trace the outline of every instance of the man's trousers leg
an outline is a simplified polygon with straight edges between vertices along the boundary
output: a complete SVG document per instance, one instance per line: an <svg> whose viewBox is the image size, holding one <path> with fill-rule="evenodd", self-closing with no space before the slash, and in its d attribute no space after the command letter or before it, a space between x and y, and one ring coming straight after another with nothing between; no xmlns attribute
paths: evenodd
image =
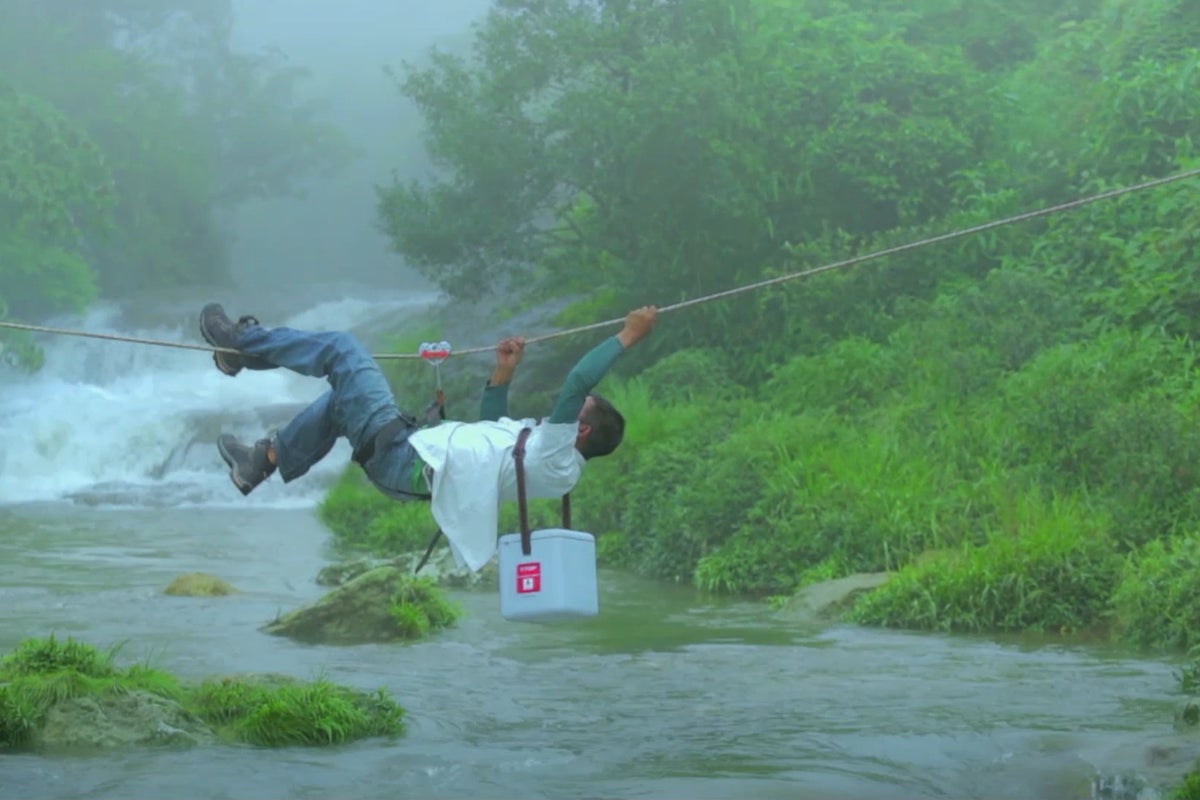
<svg viewBox="0 0 1200 800"><path fill-rule="evenodd" d="M287 481L302 475L329 452L338 436L346 436L355 450L398 414L392 392L377 363L353 335L342 332L312 332L283 327L269 329L250 325L239 337L238 350L304 375L327 378L332 389L309 406L277 433L275 440L276 461L282 478Z"/></svg>

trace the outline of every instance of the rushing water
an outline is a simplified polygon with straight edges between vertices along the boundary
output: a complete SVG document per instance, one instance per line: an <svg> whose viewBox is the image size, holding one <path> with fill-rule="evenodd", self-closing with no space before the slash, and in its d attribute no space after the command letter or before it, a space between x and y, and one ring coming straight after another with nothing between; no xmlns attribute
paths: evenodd
<svg viewBox="0 0 1200 800"><path fill-rule="evenodd" d="M0 387L0 424L6 445L0 475L0 650L32 635L67 634L101 646L124 642L119 659L150 661L187 679L244 672L278 672L391 691L408 711L408 731L396 741L373 740L330 749L222 747L67 755L0 756L0 798L558 797L949 798L1088 798L1095 773L1155 773L1146 753L1176 758L1190 746L1171 730L1176 685L1170 664L1091 647L884 632L847 626L811 627L779 618L762 604L707 597L685 588L602 573L601 616L583 623L540 626L503 621L495 592L455 593L465 613L460 626L420 643L337 647L303 645L258 631L264 622L322 594L313 577L333 557L312 506L346 454L336 450L324 472L285 490L278 483L244 501L228 483L211 450L211 431L230 422L250 428L317 394L320 384L273 373L226 378L192 353L111 355L76 342L51 351L46 374ZM161 591L177 574L211 572L240 589L234 596L206 599L166 597ZM155 335L192 336L183 322Z"/></svg>

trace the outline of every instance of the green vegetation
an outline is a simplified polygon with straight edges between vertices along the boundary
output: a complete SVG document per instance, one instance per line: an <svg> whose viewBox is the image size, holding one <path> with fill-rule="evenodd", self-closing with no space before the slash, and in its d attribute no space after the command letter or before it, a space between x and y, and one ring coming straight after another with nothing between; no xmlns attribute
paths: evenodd
<svg viewBox="0 0 1200 800"><path fill-rule="evenodd" d="M29 746L43 722L47 711L57 703L78 697L95 698L140 691L173 701L218 731L224 740L266 746L333 744L366 737L398 735L402 730L402 710L381 691L368 693L336 686L323 678L310 682L232 678L207 681L197 686L184 685L168 674L141 664L123 668L114 665L115 648L105 651L72 639L61 641L52 636L44 639L26 639L0 660L0 751Z"/></svg>
<svg viewBox="0 0 1200 800"><path fill-rule="evenodd" d="M381 691L366 693L337 686L322 677L308 684L284 680L267 681L239 678L224 678L203 682L193 693L189 700L199 716L216 729L223 740L263 746L330 745L366 738L398 735L403 729L403 711Z"/></svg>
<svg viewBox="0 0 1200 800"><path fill-rule="evenodd" d="M1174 789L1170 795L1173 800L1196 800L1200 799L1200 771L1191 771L1184 776L1181 784Z"/></svg>
<svg viewBox="0 0 1200 800"><path fill-rule="evenodd" d="M1200 706L1195 699L1200 693L1200 649L1193 646L1190 652L1190 658L1176 674L1182 691L1188 698L1179 708L1176 713L1176 724L1180 727L1193 728L1200 723ZM1200 800L1200 769L1193 768L1181 778L1180 784L1175 787L1168 796L1174 800Z"/></svg>
<svg viewBox="0 0 1200 800"><path fill-rule="evenodd" d="M69 639L62 643L52 636L47 639L27 639L0 660L0 749L17 748L28 744L40 726L48 709L56 703L82 696L92 696L141 690L172 699L181 699L184 691L174 677L142 665L119 669L112 664L116 650L100 651L89 645Z"/></svg>
<svg viewBox="0 0 1200 800"><path fill-rule="evenodd" d="M1111 630L1137 645L1176 648L1194 645L1194 539L1200 527L1200 390L1194 377L1200 310L1200 187L1193 180L908 253L878 263L698 306L671 316L601 389L627 414L627 445L592 465L574 494L578 527L599 534L598 555L608 564L714 591L778 597L818 578L885 569L899 573L850 612L863 623L941 630ZM519 285L521 303L569 299L558 324L578 324L843 259L1200 164L1193 147L1200 116L1200 17L1186 0L1062 0L1058 2L666 0L629 5L560 0L548 3L499 2L479 30L471 57L442 54L402 75L399 88L422 108L441 178L386 188L380 216L398 251L456 299ZM379 523L387 503L352 499L344 483L330 495L338 537L385 551L412 547L409 520ZM520 392L543 398L589 343L561 341L530 351ZM556 503L536 506L538 522L556 517Z"/></svg>
<svg viewBox="0 0 1200 800"><path fill-rule="evenodd" d="M456 621L460 614L459 608L445 599L432 580L427 578L412 578L406 582L393 597L388 612L399 631L399 637L406 639L422 639L431 632L449 627Z"/></svg>
<svg viewBox="0 0 1200 800"><path fill-rule="evenodd" d="M455 624L461 610L448 600L430 578L414 575L410 567L402 568L389 564L369 567L349 577L336 588L313 603L279 616L262 630L270 634L286 636L308 643L355 643L418 639Z"/></svg>
<svg viewBox="0 0 1200 800"><path fill-rule="evenodd" d="M327 494L317 509L319 517L335 534L339 545L351 550L361 550L388 555L424 548L437 528L427 502L399 502L388 497L374 487L356 466L347 469Z"/></svg>
<svg viewBox="0 0 1200 800"><path fill-rule="evenodd" d="M1114 602L1118 620L1126 639L1151 647L1190 650L1200 644L1200 539L1192 533L1165 540L1154 540L1147 543L1130 566L1116 592Z"/></svg>
<svg viewBox="0 0 1200 800"><path fill-rule="evenodd" d="M238 52L231 47L232 5L225 1L66 0L51 9L39 0L0 0L0 128L6 132L0 143L0 316L35 322L49 313L79 310L96 297L140 289L218 282L226 279L231 235L225 223L228 212L244 200L293 193L304 179L345 164L351 152L342 134L323 121L319 109L300 95L305 74L276 56ZM5 353L11 360L33 368L40 357L26 338L4 336Z"/></svg>
<svg viewBox="0 0 1200 800"><path fill-rule="evenodd" d="M627 446L590 467L574 495L578 527L597 533L604 562L710 591L778 597L816 579L872 569L899 572L851 612L865 623L947 630L1069 630L1102 626L1143 647L1186 648L1195 644L1191 591L1200 521L1200 390L1193 376L1200 325L1200 186L1194 180L678 312L603 387L628 416ZM434 178L380 186L379 222L398 253L458 301L518 289L499 314L552 302L555 324L572 326L812 267L1200 164L1200 19L1191 0L829 0L649 0L637 3L499 0L478 29L468 54L437 53L397 73L398 88L422 110ZM303 72L230 46L230 6L221 0L72 0L52 15L35 0L0 0L0 184L0 316L35 317L74 309L123 289L221 280L229 246L222 215L241 200L290 192L308 175L344 162L345 143L300 96ZM350 469L320 509L342 544L385 553L422 548L435 527L425 505L389 502ZM514 391L514 414L544 414L566 367L591 343L564 339L532 349ZM405 364L391 370L409 410L419 412L431 392L428 369ZM446 370L456 418L471 418L479 372ZM40 356L28 340L4 334L4 357L34 367ZM413 631L435 622L394 604L398 620ZM399 341L408 351L432 329L423 317ZM557 502L534 503L535 525L557 520ZM505 508L502 527L515 530L515 509Z"/></svg>

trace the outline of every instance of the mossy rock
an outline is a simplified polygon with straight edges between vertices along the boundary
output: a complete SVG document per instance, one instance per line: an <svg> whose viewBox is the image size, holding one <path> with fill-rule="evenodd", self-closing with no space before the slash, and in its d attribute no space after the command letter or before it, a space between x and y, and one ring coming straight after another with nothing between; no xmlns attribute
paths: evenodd
<svg viewBox="0 0 1200 800"><path fill-rule="evenodd" d="M228 583L217 577L202 573L189 573L177 577L164 589L164 594L172 596L201 597L210 597L225 596L237 593L236 589Z"/></svg>
<svg viewBox="0 0 1200 800"><path fill-rule="evenodd" d="M265 633L284 636L307 643L352 644L419 638L454 623L460 611L444 599L432 580L392 566L381 566L370 570L341 585L312 604L288 613L261 628Z"/></svg>
<svg viewBox="0 0 1200 800"><path fill-rule="evenodd" d="M433 551L419 573L413 573L425 552L413 552L386 559L365 558L328 565L320 570L315 581L318 585L335 587L343 585L367 572L380 567L393 567L407 574L415 574L443 587L465 589L495 590L497 586L498 567L495 558L476 572L457 565L449 548L443 545Z"/></svg>
<svg viewBox="0 0 1200 800"><path fill-rule="evenodd" d="M779 617L787 620L804 622L825 621L835 619L850 606L860 593L873 590L887 582L893 573L861 573L808 585L797 591L778 612Z"/></svg>
<svg viewBox="0 0 1200 800"><path fill-rule="evenodd" d="M327 565L320 570L316 578L316 583L321 586L336 587L344 584L377 567L388 565L387 560L365 558L356 560Z"/></svg>
<svg viewBox="0 0 1200 800"><path fill-rule="evenodd" d="M388 559L357 559L323 567L317 574L317 584L323 587L340 587L365 573L383 566L394 566L397 570L428 579L442 587L457 589L479 589L496 590L498 570L496 559L492 559L477 572L473 572L462 566L455 564L454 556L449 547L444 546L435 549L419 573L414 571L426 553L404 553Z"/></svg>
<svg viewBox="0 0 1200 800"><path fill-rule="evenodd" d="M71 639L59 641L52 637L26 640L0 660L0 750L98 749L155 746L184 747L224 742L274 746L338 744L368 737L391 737L403 732L403 710L381 690L370 692L336 685L324 679L305 681L278 674L229 676L186 685L167 673L140 665L120 669L112 663L115 650L103 651Z"/></svg>
<svg viewBox="0 0 1200 800"><path fill-rule="evenodd" d="M182 747L216 743L217 737L207 724L185 709L179 701L143 690L133 692L74 697L57 702L47 710L42 727L31 737L37 749L95 749L136 746L157 746Z"/></svg>
<svg viewBox="0 0 1200 800"><path fill-rule="evenodd" d="M428 561L421 569L419 575L432 581L440 586L448 588L496 591L498 586L498 565L495 557L476 572L457 565L449 548L443 543L432 552ZM392 565L412 574L424 553L409 553L393 559Z"/></svg>

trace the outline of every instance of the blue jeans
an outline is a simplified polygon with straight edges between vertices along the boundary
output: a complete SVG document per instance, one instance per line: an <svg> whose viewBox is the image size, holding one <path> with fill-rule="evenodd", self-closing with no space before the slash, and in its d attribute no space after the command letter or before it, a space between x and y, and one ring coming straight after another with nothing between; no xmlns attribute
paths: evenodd
<svg viewBox="0 0 1200 800"><path fill-rule="evenodd" d="M298 478L329 453L339 436L346 436L355 452L387 423L399 415L391 389L374 359L353 335L342 332L314 332L282 327L268 329L252 324L241 332L236 347L244 353L307 376L328 378L331 388L299 414L277 433L274 442L278 470L285 483Z"/></svg>

